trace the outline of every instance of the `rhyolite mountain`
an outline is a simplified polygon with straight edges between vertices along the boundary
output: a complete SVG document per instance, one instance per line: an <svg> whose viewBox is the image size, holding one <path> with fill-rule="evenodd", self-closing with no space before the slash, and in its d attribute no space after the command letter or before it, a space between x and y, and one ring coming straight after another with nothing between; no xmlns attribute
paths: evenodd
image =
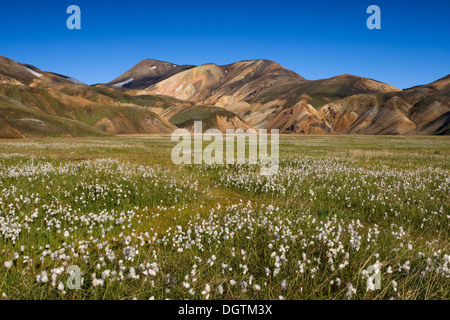
<svg viewBox="0 0 450 320"><path fill-rule="evenodd" d="M122 134L168 134L178 127L192 130L194 121L201 120L204 124L203 129L216 128L220 130L258 128L277 129L286 134L450 134L450 75L432 83L402 90L375 80L349 75L342 75L327 79L308 80L272 61L264 60L249 60L221 66L211 63L199 66L183 65L148 59L142 61L125 73L108 83L89 86L71 77L44 71L32 65L16 62L0 55L0 138L21 138L41 136L96 136Z"/></svg>
<svg viewBox="0 0 450 320"><path fill-rule="evenodd" d="M345 74L327 79L315 80L307 80L295 73L286 69L275 62L266 60L240 61L239 63L222 66L208 64L186 70L150 86L142 91L151 94L171 96L179 99L193 101L198 104L220 107L235 113L249 125L255 128L277 129L286 134L332 134L336 133L359 134L449 134L448 124L450 116L449 91L449 82L447 77L430 84L403 90L372 79Z"/></svg>

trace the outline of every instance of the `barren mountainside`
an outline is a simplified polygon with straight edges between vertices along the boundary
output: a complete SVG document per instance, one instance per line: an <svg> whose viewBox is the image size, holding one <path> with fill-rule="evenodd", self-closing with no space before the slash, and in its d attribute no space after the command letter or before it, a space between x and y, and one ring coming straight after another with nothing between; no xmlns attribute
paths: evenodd
<svg viewBox="0 0 450 320"><path fill-rule="evenodd" d="M203 121L203 129L216 128L221 130L257 128L276 129L285 134L450 134L450 75L431 83L403 90L375 80L351 75L342 75L322 80L307 80L275 62L267 60L249 60L226 65L207 64L199 66L183 65L148 59L142 61L125 73L108 83L89 86L74 78L43 70L28 64L18 63L8 58L0 56L0 138L22 138L38 136L79 136L121 134L169 134L178 127L192 130L195 119Z"/></svg>

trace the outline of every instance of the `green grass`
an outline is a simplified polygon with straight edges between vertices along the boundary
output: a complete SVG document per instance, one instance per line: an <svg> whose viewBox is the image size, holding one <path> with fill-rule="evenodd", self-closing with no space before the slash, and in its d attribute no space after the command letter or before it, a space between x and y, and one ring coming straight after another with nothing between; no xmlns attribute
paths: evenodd
<svg viewBox="0 0 450 320"><path fill-rule="evenodd" d="M203 129L213 128L215 124L215 116L224 116L230 119L234 117L238 117L236 114L223 108L206 106L194 106L182 111L170 119L170 122L178 127L183 127L192 126L195 121L203 121Z"/></svg>
<svg viewBox="0 0 450 320"><path fill-rule="evenodd" d="M344 98L350 94L347 85L342 84L328 85L322 85L322 80L318 80L304 83L296 83L298 82L284 84L270 89L266 91L254 98L248 100L249 103L254 102L260 102L263 104L276 99L288 99L284 107L289 108L293 106L300 101L305 94L309 96L311 105L317 109L326 104L338 99Z"/></svg>
<svg viewBox="0 0 450 320"><path fill-rule="evenodd" d="M0 119L7 123L10 121L14 121L14 127L20 130L21 133L26 134L47 136L49 133L53 134L56 132L67 133L73 136L106 136L107 134L96 129L79 122L65 118L46 114L24 106L19 104L13 103L0 97ZM43 130L42 132L26 122L19 122L24 119L34 119L42 121L47 125L48 132Z"/></svg>
<svg viewBox="0 0 450 320"><path fill-rule="evenodd" d="M80 122L85 123L92 126L99 121L105 118L111 119L118 116L124 116L131 121L130 122L136 126L138 126L139 121L146 117L155 118L158 116L146 108L134 106L122 106L100 105L84 107L77 115L77 120Z"/></svg>
<svg viewBox="0 0 450 320"><path fill-rule="evenodd" d="M148 95L138 96L132 96L117 90L112 90L105 87L91 87L69 86L60 89L62 93L91 100L97 104L89 105L85 102L64 103L55 98L44 88L36 88L8 85L0 85L0 94L5 95L0 98L0 117L26 136L60 136L67 133L73 136L92 136L106 135L103 132L92 127L96 123L105 118L112 119L116 117L125 117L137 132L142 132L141 121L146 118L154 119L158 117L154 112L150 111L147 107L156 107L167 108L181 101L168 97L152 96ZM40 119L48 124L46 128L34 126L29 122L19 121L24 118ZM108 97L119 103L130 103L135 105L123 105L99 103ZM189 105L188 101L183 103Z"/></svg>
<svg viewBox="0 0 450 320"><path fill-rule="evenodd" d="M155 95L140 95L134 96L126 93L117 88L113 89L104 86L88 87L79 87L74 86L61 89L61 93L62 92L68 95L75 96L81 96L85 97L90 100L97 102L97 100L100 96L104 96L112 98L115 101L122 103L131 103L139 106L146 107L152 107L158 105L165 109L177 103L188 104L193 104L193 103L181 100L171 97L167 96Z"/></svg>

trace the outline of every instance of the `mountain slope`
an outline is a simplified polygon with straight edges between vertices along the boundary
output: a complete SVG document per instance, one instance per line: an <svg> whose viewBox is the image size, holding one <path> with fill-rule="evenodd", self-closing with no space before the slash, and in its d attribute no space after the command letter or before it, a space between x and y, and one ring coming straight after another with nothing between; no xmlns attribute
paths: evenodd
<svg viewBox="0 0 450 320"><path fill-rule="evenodd" d="M99 130L80 122L62 117L50 115L45 113L34 110L13 99L0 94L0 138L24 138L30 136L102 136L106 134Z"/></svg>
<svg viewBox="0 0 450 320"><path fill-rule="evenodd" d="M275 62L266 60L252 60L248 61L243 61L223 66L219 66L215 64L206 64L180 73L147 88L146 91L152 94L161 94L175 97L180 99L189 100L210 105L214 105L231 109L230 107L233 103L237 103L260 93L281 82L296 80L301 81L305 81L302 77L295 73L284 68Z"/></svg>
<svg viewBox="0 0 450 320"><path fill-rule="evenodd" d="M102 86L93 87L85 85L75 79L50 72L45 72L33 66L26 64L20 64L8 58L0 57L0 138L20 138L36 136L58 136L62 135L81 136L88 136L109 134L134 133L171 133L176 127L168 121L161 118L155 113L148 107L159 107L166 108L184 102L168 97L142 96L137 97L131 96L121 91Z"/></svg>
<svg viewBox="0 0 450 320"><path fill-rule="evenodd" d="M166 96L145 94L137 95L127 94L133 92L114 86L103 85L89 86L85 85L68 77L49 72L45 72L31 65L19 64L8 58L2 58L0 62L0 79L5 80L0 83L0 138L20 138L36 136L48 136L71 135L75 136L113 134L168 134L174 131L177 127L170 121L172 117L193 107L193 103ZM225 110L217 110L212 108L202 113L206 129L208 124L212 126L221 124L225 128L236 126L246 126L236 115ZM219 116L226 111L225 126ZM171 117L162 117L158 114L168 110L165 114L171 114ZM191 118L196 121L195 111ZM184 117L189 117L185 111Z"/></svg>
<svg viewBox="0 0 450 320"><path fill-rule="evenodd" d="M228 129L239 129L246 130L252 127L247 124L239 117L234 113L223 108L197 105L182 108L174 106L165 110L160 114L163 119L168 119L171 123L180 128L185 128L193 132L194 125L194 121L201 121L203 131L210 129L217 129L224 133Z"/></svg>
<svg viewBox="0 0 450 320"><path fill-rule="evenodd" d="M207 64L181 72L149 87L144 91L153 94L161 94L195 102L201 104L224 108L235 113L250 126L269 129L279 129L281 133L292 134L323 134L336 133L361 134L449 134L449 98L450 77L445 77L430 84L403 90L372 79L345 74L327 79L309 81L271 61L261 60L240 62L225 66Z"/></svg>
<svg viewBox="0 0 450 320"><path fill-rule="evenodd" d="M224 66L220 66L213 64L207 64L182 72L149 87L144 91L153 94L162 94L202 104L224 108L235 113L250 125L258 128L277 129L284 133L329 133L333 131L327 118L312 110L331 102L357 94L365 94L369 93L382 94L402 91L397 88L375 80L349 75L343 75L327 79L310 81L272 61L262 60L240 62Z"/></svg>
<svg viewBox="0 0 450 320"><path fill-rule="evenodd" d="M85 86L70 85L47 88L12 85L0 85L0 93L5 97L9 97L9 102L16 101L21 106L29 109L30 118L41 119L43 115L74 121L87 126L91 129L97 129L113 134L154 133L171 133L176 127L150 110L147 106L158 106L167 107L172 106L172 98L152 97L143 97L137 98L106 88L96 88ZM16 128L11 121L19 113L11 112L7 116L9 125L21 132L20 128ZM5 107L0 111L0 118L5 118ZM94 134L98 130L88 130L89 134ZM5 105L5 99L0 100L0 105ZM54 134L58 134L60 130L55 130ZM28 135L33 132L27 131Z"/></svg>
<svg viewBox="0 0 450 320"><path fill-rule="evenodd" d="M333 130L339 133L374 134L449 134L450 110L450 85L449 76L429 84L415 87L399 92L387 94L354 95L323 106L320 110L331 122Z"/></svg>
<svg viewBox="0 0 450 320"><path fill-rule="evenodd" d="M37 76L23 67L18 63L6 57L0 56L0 83L22 84L26 85L31 84L34 80L38 78Z"/></svg>
<svg viewBox="0 0 450 320"><path fill-rule="evenodd" d="M82 84L82 82L76 79L55 73L43 71L36 67L28 64L18 63L6 57L0 56L0 84L18 84L35 86L42 83L45 84L70 84L74 83L78 84Z"/></svg>

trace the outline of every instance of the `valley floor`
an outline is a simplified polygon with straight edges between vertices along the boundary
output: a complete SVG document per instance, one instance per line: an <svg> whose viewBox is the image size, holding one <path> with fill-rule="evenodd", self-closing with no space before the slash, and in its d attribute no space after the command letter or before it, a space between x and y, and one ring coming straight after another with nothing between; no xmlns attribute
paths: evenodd
<svg viewBox="0 0 450 320"><path fill-rule="evenodd" d="M168 137L146 136L123 136L95 138L54 138L0 141L0 294L5 299L340 299L450 299L450 250L449 246L450 192L450 137L366 136L280 136L280 169L277 175L269 177L259 176L259 168L251 165L177 166L171 162L171 150L175 144ZM379 283L371 280L374 271L379 273ZM78 280L80 289L70 289Z"/></svg>

